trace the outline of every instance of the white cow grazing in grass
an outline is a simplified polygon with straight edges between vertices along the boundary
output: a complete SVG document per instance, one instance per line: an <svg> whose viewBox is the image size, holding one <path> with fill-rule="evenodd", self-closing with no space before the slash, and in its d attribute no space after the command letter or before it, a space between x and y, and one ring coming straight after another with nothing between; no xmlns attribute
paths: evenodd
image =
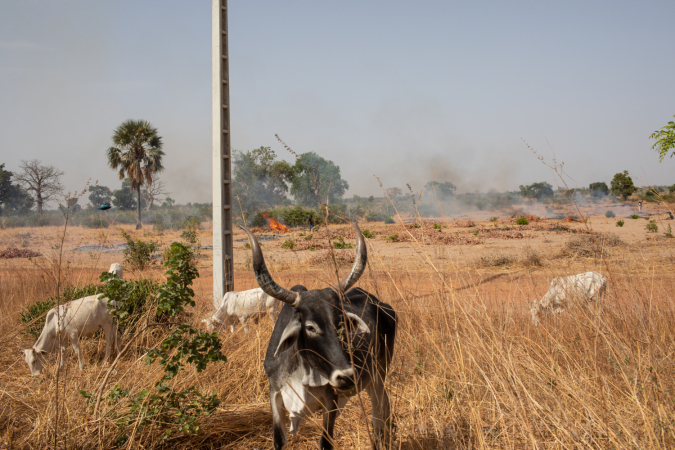
<svg viewBox="0 0 675 450"><path fill-rule="evenodd" d="M269 315L273 322L275 322L281 309L281 305L279 301L266 293L260 288L239 292L227 292L220 302L214 299L214 306L216 310L210 318L201 321L206 324L207 331L211 332L218 326L224 325L225 326L229 325L231 333L234 333L234 326L237 318L244 327L244 331L248 336L249 330L247 322L250 317L258 317L266 313Z"/></svg>
<svg viewBox="0 0 675 450"><path fill-rule="evenodd" d="M560 314L576 300L581 304L585 303L595 298L596 300L606 289L606 277L596 272L588 272L571 276L554 278L547 293L539 301L535 300L531 306L530 311L534 325L538 326L540 319L540 312L545 315L552 314Z"/></svg>
<svg viewBox="0 0 675 450"><path fill-rule="evenodd" d="M113 263L110 267L110 268L108 272L110 273L114 273L118 278L122 279L123 277L123 270L122 266L118 263Z"/></svg>
<svg viewBox="0 0 675 450"><path fill-rule="evenodd" d="M99 299L100 293L72 301L58 307L55 307L48 311L44 327L38 339L32 348L23 350L24 358L30 369L32 376L39 376L46 362L45 357L60 341L62 356L58 370L63 370L64 362L63 353L66 347L66 341L69 340L78 358L80 370L84 369L84 363L78 339L82 336L89 337L102 328L105 334L106 344L105 362L110 355L111 343L115 342L117 353L121 352L118 332L113 320L113 316L109 314L106 297Z"/></svg>

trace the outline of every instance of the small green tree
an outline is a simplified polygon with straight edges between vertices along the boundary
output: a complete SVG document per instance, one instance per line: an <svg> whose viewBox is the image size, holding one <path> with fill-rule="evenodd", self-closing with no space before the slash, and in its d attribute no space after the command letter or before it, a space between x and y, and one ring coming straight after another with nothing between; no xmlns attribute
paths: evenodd
<svg viewBox="0 0 675 450"><path fill-rule="evenodd" d="M129 179L123 180L121 188L113 192L112 204L117 208L124 210L132 210L137 208L137 203L136 198L134 198L133 192L131 188L131 183Z"/></svg>
<svg viewBox="0 0 675 450"><path fill-rule="evenodd" d="M16 184L12 181L13 173L10 171L4 170L5 165L4 163L0 165L0 215L4 212L10 211L24 213L30 211L34 204L34 200L27 191L23 189L20 185Z"/></svg>
<svg viewBox="0 0 675 450"><path fill-rule="evenodd" d="M675 153L675 121L670 121L667 125L661 128L661 130L655 132L650 135L650 139L653 139L657 142L651 147L659 152L660 160L662 162L669 151L674 150L670 157L672 158Z"/></svg>
<svg viewBox="0 0 675 450"><path fill-rule="evenodd" d="M608 196L610 192L609 188L605 182L594 182L589 185L589 189L591 197L595 197L598 198Z"/></svg>
<svg viewBox="0 0 675 450"><path fill-rule="evenodd" d="M434 195L434 190L436 196L441 200L446 199L450 197L454 194L456 190L456 186L450 182L444 182L430 181L425 185L424 189L426 194L430 195Z"/></svg>
<svg viewBox="0 0 675 450"><path fill-rule="evenodd" d="M95 185L89 187L90 196L88 197L92 207L97 208L105 204L111 204L113 192L106 186Z"/></svg>
<svg viewBox="0 0 675 450"><path fill-rule="evenodd" d="M340 168L331 161L325 159L313 152L310 152L299 155L294 168L296 175L292 182L290 192L302 205L312 207L317 207L326 202L327 196L331 204L342 198L347 189L349 189L349 184L341 178Z"/></svg>
<svg viewBox="0 0 675 450"><path fill-rule="evenodd" d="M285 161L277 161L275 152L269 147L262 147L246 152L234 151L233 187L234 185L235 205L241 205L242 212L247 215L251 215L264 209L269 209L282 204L287 199L286 194L289 189L289 185L295 178L295 168Z"/></svg>
<svg viewBox="0 0 675 450"><path fill-rule="evenodd" d="M611 182L611 192L618 197L622 197L624 201L631 195L636 192L638 188L634 186L632 179L629 175L629 171L625 171L622 173L617 173L614 177Z"/></svg>
<svg viewBox="0 0 675 450"><path fill-rule="evenodd" d="M539 200L552 197L554 193L552 186L546 182L541 182L539 183L534 183L528 186L521 185L519 188L522 196L528 198L535 198Z"/></svg>

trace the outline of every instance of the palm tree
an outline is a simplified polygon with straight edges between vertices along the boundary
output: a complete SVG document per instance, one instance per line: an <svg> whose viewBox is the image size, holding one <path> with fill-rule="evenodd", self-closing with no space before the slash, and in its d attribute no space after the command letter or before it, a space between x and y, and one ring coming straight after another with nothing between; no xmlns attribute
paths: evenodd
<svg viewBox="0 0 675 450"><path fill-rule="evenodd" d="M115 131L112 138L115 145L107 150L108 164L113 169L119 169L118 176L121 181L127 176L131 182L131 187L137 191L137 210L138 216L136 229L141 229L141 186L151 184L153 180L153 175L163 170L162 161L164 154L162 150L162 138L157 135L157 130L149 122L142 120L126 120Z"/></svg>

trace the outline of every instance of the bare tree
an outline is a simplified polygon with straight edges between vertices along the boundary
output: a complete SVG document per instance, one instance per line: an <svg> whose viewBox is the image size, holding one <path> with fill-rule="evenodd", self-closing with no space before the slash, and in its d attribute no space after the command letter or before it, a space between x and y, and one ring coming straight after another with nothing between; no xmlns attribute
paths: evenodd
<svg viewBox="0 0 675 450"><path fill-rule="evenodd" d="M148 210L150 210L154 204L155 201L160 202L160 196L165 196L171 193L166 190L166 185L164 181L159 179L159 177L154 177L151 183L143 187L142 196L145 201L147 205Z"/></svg>
<svg viewBox="0 0 675 450"><path fill-rule="evenodd" d="M48 166L42 165L40 160L35 159L28 161L22 160L19 166L23 171L14 178L28 191L34 193L38 214L42 214L44 205L61 192L63 188L60 182L60 177L65 173L52 166Z"/></svg>
<svg viewBox="0 0 675 450"><path fill-rule="evenodd" d="M387 193L392 199L394 199L399 196L403 193L401 189L397 187L393 187L385 189Z"/></svg>

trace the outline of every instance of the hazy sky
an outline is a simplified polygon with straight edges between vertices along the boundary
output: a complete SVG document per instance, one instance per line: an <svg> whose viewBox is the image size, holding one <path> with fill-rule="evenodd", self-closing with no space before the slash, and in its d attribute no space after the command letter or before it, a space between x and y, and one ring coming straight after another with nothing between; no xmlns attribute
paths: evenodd
<svg viewBox="0 0 675 450"><path fill-rule="evenodd" d="M241 151L269 145L284 159L292 159L273 137L276 132L298 153L314 151L338 164L351 187L348 194L382 195L370 171L380 176L387 187L411 184L417 191L430 179L453 182L463 190L512 189L537 181L555 182L551 174L526 147L521 137L549 160L552 148L579 185L610 180L615 172L627 170L656 184L674 184L675 159L660 164L648 136L675 116L675 1L469 1L229 1L232 145ZM0 162L15 171L20 160L36 158L65 170L68 189L81 189L89 178L116 189L120 183L104 158L113 129L126 119L147 119L158 128L165 141L165 179L178 202L211 201L211 1L132 1L0 0Z"/></svg>

